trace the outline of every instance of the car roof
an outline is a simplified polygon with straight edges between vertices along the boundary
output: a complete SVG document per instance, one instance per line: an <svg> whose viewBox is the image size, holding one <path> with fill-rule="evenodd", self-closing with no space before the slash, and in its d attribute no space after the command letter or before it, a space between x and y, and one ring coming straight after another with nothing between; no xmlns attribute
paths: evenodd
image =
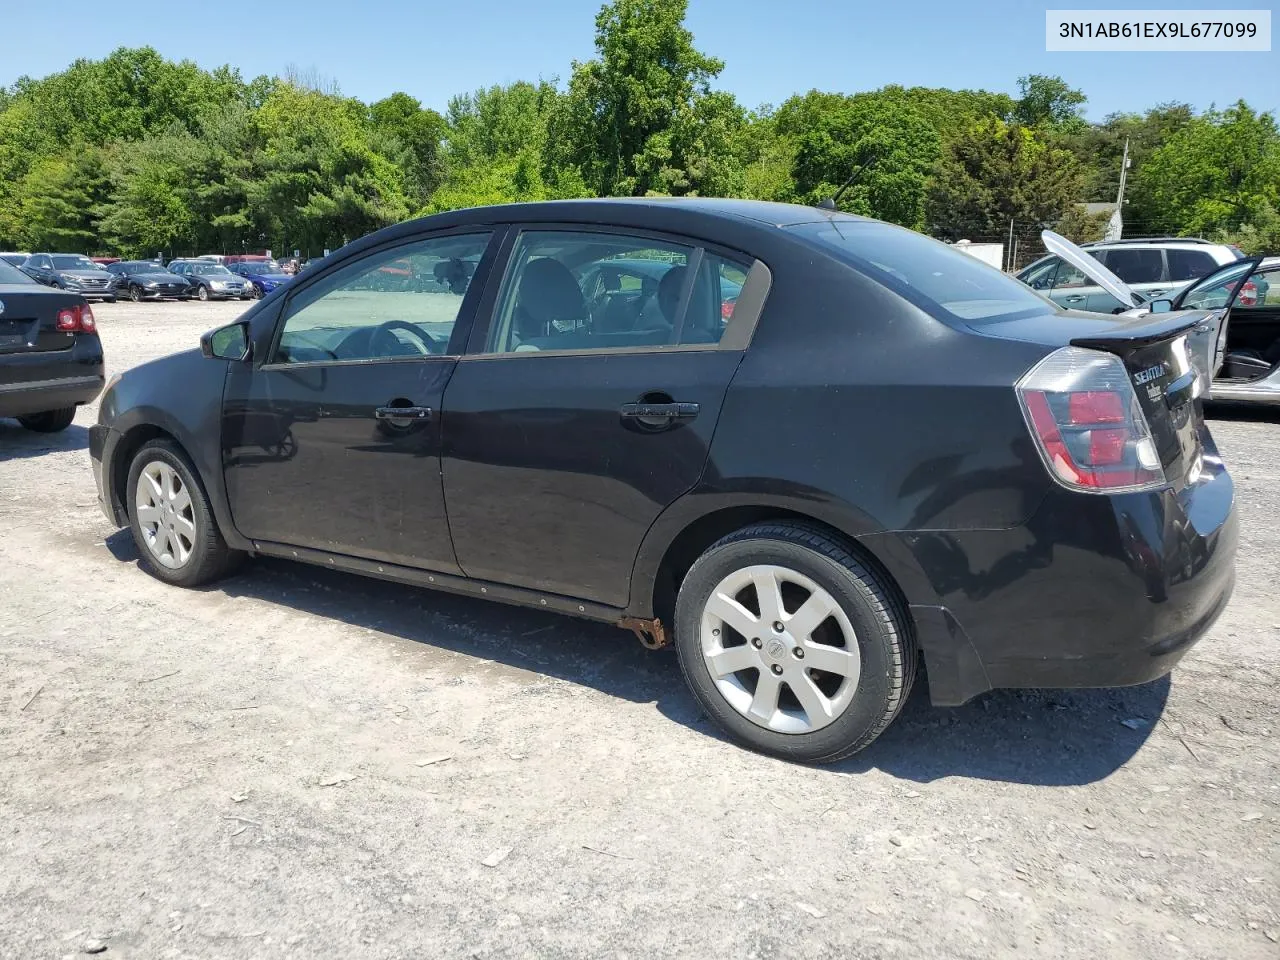
<svg viewBox="0 0 1280 960"><path fill-rule="evenodd" d="M1174 248L1229 247L1228 244L1198 238L1153 237L1149 238L1123 238L1111 241L1103 240L1078 244L1083 248L1094 249L1144 245Z"/></svg>

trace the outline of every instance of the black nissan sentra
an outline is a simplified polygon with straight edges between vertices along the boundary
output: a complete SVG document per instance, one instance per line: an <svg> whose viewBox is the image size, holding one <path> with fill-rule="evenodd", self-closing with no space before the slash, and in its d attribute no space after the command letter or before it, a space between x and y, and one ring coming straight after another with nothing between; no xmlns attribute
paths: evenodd
<svg viewBox="0 0 1280 960"><path fill-rule="evenodd" d="M933 702L955 706L991 688L1121 686L1162 677L1210 627L1230 597L1237 536L1232 483L1201 415L1206 366L1191 345L1207 314L1177 313L1131 317L1069 313L970 256L899 227L815 208L741 201L640 199L555 202L457 211L390 227L349 245L185 352L137 367L112 381L91 434L91 456L106 515L131 529L147 564L162 581L191 587L227 574L245 555L270 555L605 621L634 630L649 647L674 643L691 690L707 712L743 745L791 759L831 762L869 745L902 708L922 657ZM411 290L374 282L389 265L420 278ZM628 279L642 260L651 283Z"/></svg>

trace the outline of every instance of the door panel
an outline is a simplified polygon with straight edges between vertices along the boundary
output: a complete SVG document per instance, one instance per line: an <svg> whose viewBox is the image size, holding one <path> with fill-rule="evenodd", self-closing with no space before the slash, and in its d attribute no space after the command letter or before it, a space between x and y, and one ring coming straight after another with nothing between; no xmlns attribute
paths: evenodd
<svg viewBox="0 0 1280 960"><path fill-rule="evenodd" d="M632 565L645 532L663 509L694 485L702 473L725 392L742 355L738 351L711 351L569 355L525 353L461 359L446 391L443 439L444 490L458 563L468 576L620 606L627 605ZM644 400L698 404L697 415L662 428L661 421L622 417L622 406Z"/></svg>
<svg viewBox="0 0 1280 960"><path fill-rule="evenodd" d="M304 282L291 292L272 342L263 345L264 365L231 364L223 402L223 460L228 496L236 528L247 537L458 574L445 516L439 457L441 400L457 361L455 344L464 343L492 257L489 232L456 233L412 240L359 257ZM384 281L389 264L412 281L389 286Z"/></svg>
<svg viewBox="0 0 1280 960"><path fill-rule="evenodd" d="M224 464L228 495L236 528L247 537L457 573L445 519L439 471L439 410L444 388L457 360L443 357L420 360L260 369L235 364L227 386L223 420ZM420 421L379 419L375 410L393 403L430 408L432 416Z"/></svg>

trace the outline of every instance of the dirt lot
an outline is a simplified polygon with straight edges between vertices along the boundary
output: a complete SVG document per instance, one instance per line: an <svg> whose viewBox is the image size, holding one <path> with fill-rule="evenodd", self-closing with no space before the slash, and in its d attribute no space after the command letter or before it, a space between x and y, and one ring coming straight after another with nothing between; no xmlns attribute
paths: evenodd
<svg viewBox="0 0 1280 960"><path fill-rule="evenodd" d="M996 693L956 710L932 710L919 688L902 717L872 749L835 769L805 769L750 754L720 740L685 693L673 655L648 653L619 630L276 562L256 562L234 579L199 593L165 587L140 570L132 541L102 518L89 474L85 409L65 434L41 438L0 420L0 958L59 958L103 942L110 958L335 957L1031 957L1276 958L1280 949L1280 417L1218 416L1213 426L1238 481L1243 534L1237 594L1225 616L1169 680L1125 691ZM116 304L96 308L112 369L195 344L198 333L238 314L239 304Z"/></svg>

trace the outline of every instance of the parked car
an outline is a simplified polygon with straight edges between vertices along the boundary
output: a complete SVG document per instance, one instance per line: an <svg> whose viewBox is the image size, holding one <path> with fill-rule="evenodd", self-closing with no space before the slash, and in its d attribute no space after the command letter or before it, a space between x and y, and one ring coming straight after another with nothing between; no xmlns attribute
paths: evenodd
<svg viewBox="0 0 1280 960"><path fill-rule="evenodd" d="M209 260L194 259L173 261L167 266L170 271L186 279L189 286L189 292L201 300L248 299L252 296L250 282L221 265Z"/></svg>
<svg viewBox="0 0 1280 960"><path fill-rule="evenodd" d="M281 271L274 261L242 260L228 264L228 269L246 279L251 285L252 297L260 298L274 291L291 280L291 276Z"/></svg>
<svg viewBox="0 0 1280 960"><path fill-rule="evenodd" d="M164 299L189 299L193 291L187 279L171 272L156 261L122 261L111 264L107 267L114 277L118 295L127 297L134 302Z"/></svg>
<svg viewBox="0 0 1280 960"><path fill-rule="evenodd" d="M114 276L82 254L37 253L29 257L20 267L23 272L41 284L78 293L87 299L99 299L111 302L115 300Z"/></svg>
<svg viewBox="0 0 1280 960"><path fill-rule="evenodd" d="M994 687L1134 685L1166 674L1215 620L1230 597L1238 535L1231 482L1201 413L1186 339L1210 314L1131 317L1073 315L973 257L900 227L822 209L742 200L575 200L455 211L386 228L355 243L189 350L127 371L104 395L88 448L105 513L130 528L149 569L164 582L192 587L219 578L246 554L270 555L603 621L634 630L648 647L674 642L686 679L705 712L741 744L793 760L833 761L870 744L902 709L923 654L933 702L956 705ZM662 321L598 328L579 277L634 259L667 262L655 293ZM402 259L440 284L415 295L366 289L369 274ZM742 284L727 322L722 309L725 276ZM452 264L479 262L465 278Z"/></svg>
<svg viewBox="0 0 1280 960"><path fill-rule="evenodd" d="M1247 257L1237 260L1186 287L1173 298L1147 301L1086 251L1048 230L1041 235L1047 249L1111 294L1116 301L1129 303L1128 315L1144 315L1192 310L1208 312L1208 316L1187 339L1189 356L1205 376L1199 392L1204 400L1280 404L1280 258Z"/></svg>
<svg viewBox="0 0 1280 960"><path fill-rule="evenodd" d="M21 425L30 430L47 433L65 430L73 420L77 406L91 402L102 390L104 379L103 353L91 307L79 293L42 286L7 261L0 261L0 417L16 417Z"/></svg>
<svg viewBox="0 0 1280 960"><path fill-rule="evenodd" d="M218 254L205 254L192 259L212 261L219 264L225 264L227 259L224 255Z"/></svg>
<svg viewBox="0 0 1280 960"><path fill-rule="evenodd" d="M121 258L111 257L92 257L88 258L100 266L104 267L114 263L120 262Z"/></svg>
<svg viewBox="0 0 1280 960"><path fill-rule="evenodd" d="M1186 238L1135 238L1116 241L1090 243L1079 245L1146 300L1171 298L1195 281L1243 257L1243 252L1231 245ZM1119 312L1126 308L1104 289L1096 285L1081 271L1051 253L1018 273L1018 279L1045 293L1065 308L1104 313Z"/></svg>
<svg viewBox="0 0 1280 960"><path fill-rule="evenodd" d="M0 259L12 266L18 267L28 259L31 254L24 252L0 252Z"/></svg>

